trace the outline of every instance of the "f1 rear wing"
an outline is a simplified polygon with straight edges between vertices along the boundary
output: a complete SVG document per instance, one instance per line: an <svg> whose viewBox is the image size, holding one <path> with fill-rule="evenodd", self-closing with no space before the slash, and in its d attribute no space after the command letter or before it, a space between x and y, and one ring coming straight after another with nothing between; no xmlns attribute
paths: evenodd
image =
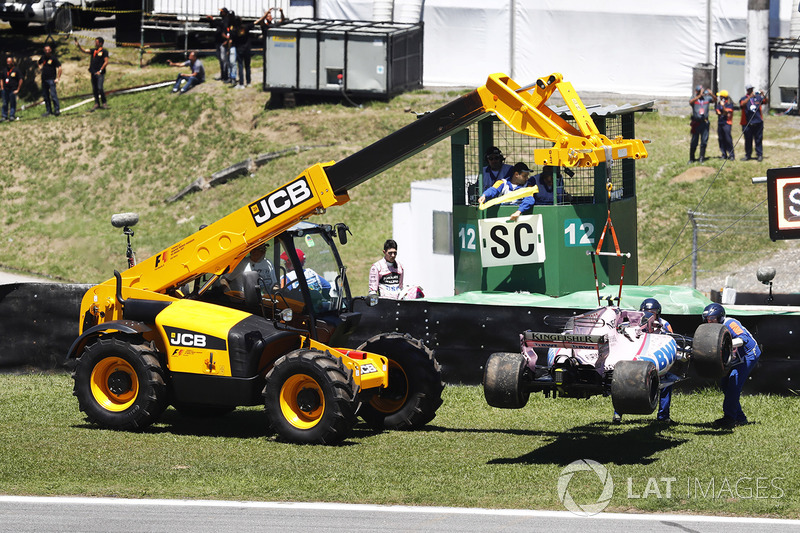
<svg viewBox="0 0 800 533"><path fill-rule="evenodd" d="M608 354L609 348L609 341L607 335L578 334L562 333L553 333L526 331L523 335L523 342L527 347L536 348L555 348L574 349L597 350L600 357Z"/></svg>

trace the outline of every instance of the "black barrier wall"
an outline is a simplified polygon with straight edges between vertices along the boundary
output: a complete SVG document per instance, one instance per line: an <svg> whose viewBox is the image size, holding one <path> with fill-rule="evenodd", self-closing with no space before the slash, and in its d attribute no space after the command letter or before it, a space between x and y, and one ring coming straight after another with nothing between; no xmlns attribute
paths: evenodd
<svg viewBox="0 0 800 533"><path fill-rule="evenodd" d="M46 283L13 283L0 286L0 370L14 370L30 367L47 370L59 368L63 368L67 350L78 334L78 320L81 298L91 285L58 284Z"/></svg>
<svg viewBox="0 0 800 533"><path fill-rule="evenodd" d="M520 350L520 334L527 330L552 332L560 330L544 323L545 316L569 316L585 311L557 308L511 307L427 302L423 300L401 301L381 300L378 306L371 308L361 304L357 310L363 313L360 328L350 341L353 346L382 331L397 331L407 333L422 340L431 349L442 366L447 383L481 384L484 365L490 354L496 352L516 352ZM745 392L765 392L781 394L796 394L800 387L800 316L783 314L737 317L755 337L764 351L745 388ZM700 315L665 315L677 333L692 336L701 322ZM717 384L695 376L690 370L689 379L678 384L677 388L685 391Z"/></svg>
<svg viewBox="0 0 800 533"><path fill-rule="evenodd" d="M444 380L449 383L480 384L484 365L491 352L519 352L519 335L526 330L545 331L559 331L543 321L546 316L569 316L574 311L564 309L441 303L418 300L402 301L380 300L378 305L371 308L360 302L355 309L363 314L360 326L350 340L349 347L354 348L376 334L389 331L403 332L420 339L431 349L442 366ZM48 370L64 368L66 352L77 335L80 301L89 285L19 283L0 286L0 370L11 371L29 368ZM800 387L800 316L779 314L738 317L761 344L763 353L745 388L747 392L795 393ZM700 322L700 316L666 315L676 332L692 335ZM678 385L683 390L714 384L700 379L690 379Z"/></svg>

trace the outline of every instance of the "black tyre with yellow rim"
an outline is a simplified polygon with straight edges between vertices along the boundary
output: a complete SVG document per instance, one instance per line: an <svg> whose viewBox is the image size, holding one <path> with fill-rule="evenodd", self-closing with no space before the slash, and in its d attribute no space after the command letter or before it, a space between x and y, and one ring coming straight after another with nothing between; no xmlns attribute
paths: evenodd
<svg viewBox="0 0 800 533"><path fill-rule="evenodd" d="M441 377L441 369L430 350L425 347L422 342L406 334L396 333L384 333L372 337L359 347L358 350L379 354L388 358L389 384L368 399L365 398L358 413L373 429L411 430L420 428L435 418L436 412L442 403L442 394L444 387Z"/></svg>
<svg viewBox="0 0 800 533"><path fill-rule="evenodd" d="M77 361L72 375L74 382L73 394L77 397L80 409L90 422L105 428L120 430L140 430L152 424L161 414L167 406L167 392L163 369L152 346L141 338L111 335L102 337L86 347Z"/></svg>
<svg viewBox="0 0 800 533"><path fill-rule="evenodd" d="M338 444L349 434L355 422L358 402L358 389L349 370L340 359L328 353L313 349L298 349L278 359L266 377L266 384L263 392L266 413L272 430L282 439L292 443L315 444Z"/></svg>

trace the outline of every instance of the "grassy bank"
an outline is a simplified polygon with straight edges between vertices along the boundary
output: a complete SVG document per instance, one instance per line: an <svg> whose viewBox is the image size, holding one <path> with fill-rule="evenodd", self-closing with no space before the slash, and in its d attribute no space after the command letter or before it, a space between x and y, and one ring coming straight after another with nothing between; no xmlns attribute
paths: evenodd
<svg viewBox="0 0 800 533"><path fill-rule="evenodd" d="M16 140L0 172L0 204L3 208L3 223L0 233L0 266L50 275L66 281L100 282L124 264L124 242L120 232L110 227L109 218L114 212L135 211L141 215L134 243L141 260L195 231L200 224L210 223L288 181L316 162L339 160L414 120L405 109L423 110L440 106L455 94L432 94L425 91L400 96L391 102L371 102L358 109L329 104L312 105L291 109L264 110L269 95L254 85L243 91L231 90L212 80L217 62L205 58L209 81L182 97L171 95L168 88L109 98L111 109L89 114L90 104L65 112L58 118L40 119L41 105L17 113L21 120L1 127ZM359 286L366 284L367 271L391 231L391 203L408 200L410 181L448 175L448 148L444 142L351 192L352 203L315 219L319 222L345 221L352 226L356 237L344 252ZM318 146L271 162L251 176L168 205L165 201L201 175L207 176L230 165L262 153L282 150L296 146ZM179 70L165 67L166 55L147 55L145 68L139 70L136 50L114 49L106 83L106 91L173 78ZM60 89L63 109L81 100L73 97L90 89L85 57L63 39L57 49L66 70ZM29 104L39 96L30 91Z"/></svg>
<svg viewBox="0 0 800 533"><path fill-rule="evenodd" d="M208 56L205 60L209 82L178 98L165 89L110 98L111 109L88 114L89 104L64 113L58 118L39 119L42 106L21 111L18 123L0 125L4 138L11 140L0 171L0 206L3 214L0 229L0 267L38 273L73 282L99 282L124 265L124 239L108 222L112 213L134 210L141 215L134 243L141 260L194 232L200 224L212 222L293 178L313 163L341 159L414 120L408 110L421 111L437 108L460 93L419 91L401 95L388 102L369 102L359 109L324 103L295 108L264 110L269 97L255 85L243 91L229 90L213 80L217 62ZM797 117L767 117L764 163L711 160L701 166L688 166L688 126L685 118L652 113L638 117L637 136L650 139L649 158L638 164L639 242L640 279L663 284L689 282L691 231L686 227L688 209L725 214L766 214L764 186L751 185L750 177L765 174L767 168L793 165L800 140ZM351 191L352 202L314 219L319 222L345 221L355 235L343 252L356 289L365 287L369 265L380 255L381 242L391 234L392 203L408 201L411 181L449 176L449 143L440 143ZM141 69L137 50L114 48L105 87L110 90L173 78L178 70L166 67L166 55L148 53ZM164 201L196 179L253 156L296 146L317 147L270 162L255 174L169 204ZM779 249L785 244L769 242L766 225L762 231L731 229L713 243L714 250L744 250L738 254L704 254L703 269L724 269L726 264L746 262ZM77 52L72 42L60 37L55 43L66 72L60 90L64 108L81 100L77 96L90 90L86 56ZM30 35L22 53L37 55L43 36ZM38 99L35 84L23 92L23 104ZM708 155L717 152L713 134Z"/></svg>
<svg viewBox="0 0 800 533"><path fill-rule="evenodd" d="M707 423L720 415L722 396L715 391L675 396L671 413L681 423L665 429L654 424L653 417L628 417L622 426L610 426L611 401L598 397L589 400L545 399L541 394L533 395L527 408L501 411L487 406L479 387L447 387L444 404L435 420L422 431L373 433L361 424L341 447L318 447L283 444L266 433L262 408L239 409L226 417L206 420L182 418L170 408L159 423L139 434L100 430L86 424L71 393L71 378L61 375L0 375L0 433L3 437L3 457L0 463L0 493L11 494L339 502L547 509L564 509L558 498L556 486L563 467L578 459L593 459L606 466L615 486L608 511L692 512L800 517L800 472L795 455L797 399L766 396L745 397L742 405L754 423L731 432L712 430ZM568 487L578 503L594 503L603 489L596 477L581 471ZM674 478L667 496L667 478Z"/></svg>

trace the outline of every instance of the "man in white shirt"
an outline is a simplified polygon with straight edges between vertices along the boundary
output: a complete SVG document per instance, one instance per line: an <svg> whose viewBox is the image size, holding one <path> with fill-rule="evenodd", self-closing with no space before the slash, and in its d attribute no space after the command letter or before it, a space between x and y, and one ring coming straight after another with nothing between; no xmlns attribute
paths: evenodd
<svg viewBox="0 0 800 533"><path fill-rule="evenodd" d="M233 290L242 290L242 273L249 271L254 271L258 272L262 288L272 289L277 283L277 279L274 267L266 257L267 244L265 243L251 250L249 257L241 261L231 273L225 276L230 285Z"/></svg>

